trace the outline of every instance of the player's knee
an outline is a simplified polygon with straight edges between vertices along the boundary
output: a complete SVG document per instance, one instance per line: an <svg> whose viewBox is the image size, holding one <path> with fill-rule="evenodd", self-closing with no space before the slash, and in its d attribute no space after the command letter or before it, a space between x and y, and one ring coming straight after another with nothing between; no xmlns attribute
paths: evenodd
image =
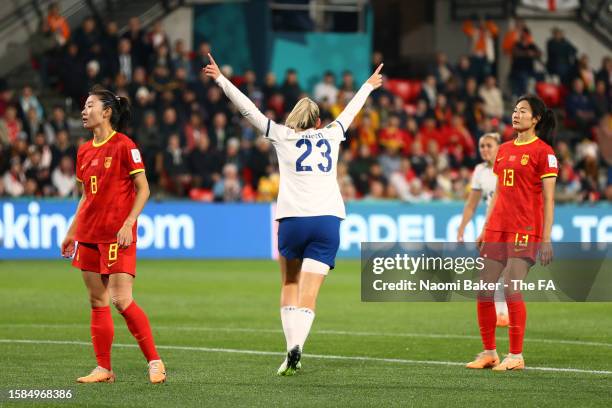
<svg viewBox="0 0 612 408"><path fill-rule="evenodd" d="M89 295L89 299L91 307L103 307L108 306L109 302L109 298L107 293L90 293Z"/></svg>
<svg viewBox="0 0 612 408"><path fill-rule="evenodd" d="M130 296L116 295L112 295L111 298L112 303L116 309L120 312L124 310L130 305L132 301L132 297Z"/></svg>

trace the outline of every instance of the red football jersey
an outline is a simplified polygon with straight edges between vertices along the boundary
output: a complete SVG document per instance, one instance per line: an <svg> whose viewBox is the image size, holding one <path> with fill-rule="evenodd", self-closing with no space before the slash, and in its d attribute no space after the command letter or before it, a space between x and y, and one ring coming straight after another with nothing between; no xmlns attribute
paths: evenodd
<svg viewBox="0 0 612 408"><path fill-rule="evenodd" d="M83 183L84 188L85 200L77 216L77 227L75 237L76 241L88 243L111 243L116 242L118 232L133 207L136 193L131 175L144 171L144 166L141 155L134 142L127 136L121 133L114 132L104 141L98 144L92 140L82 145L78 150L76 166L76 178ZM135 222L133 229L133 240L136 241L136 232L137 226Z"/></svg>
<svg viewBox="0 0 612 408"><path fill-rule="evenodd" d="M511 141L504 143L499 148L493 169L498 178L497 189L498 193L495 205L486 228L495 231L529 234L538 237L542 237L543 221L543 196L542 179L548 177L556 177L558 173L557 160L552 147L537 137L530 142L522 143Z"/></svg>

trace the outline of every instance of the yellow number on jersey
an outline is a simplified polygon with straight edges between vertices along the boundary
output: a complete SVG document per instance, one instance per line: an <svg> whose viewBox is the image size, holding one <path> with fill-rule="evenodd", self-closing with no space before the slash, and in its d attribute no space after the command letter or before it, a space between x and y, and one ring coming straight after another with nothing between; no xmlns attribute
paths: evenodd
<svg viewBox="0 0 612 408"><path fill-rule="evenodd" d="M90 184L91 192L92 194L96 194L98 189L97 182L97 177L95 176L91 176L90 179Z"/></svg>
<svg viewBox="0 0 612 408"><path fill-rule="evenodd" d="M514 184L514 169L504 169L503 172L503 185L506 186L513 186Z"/></svg>

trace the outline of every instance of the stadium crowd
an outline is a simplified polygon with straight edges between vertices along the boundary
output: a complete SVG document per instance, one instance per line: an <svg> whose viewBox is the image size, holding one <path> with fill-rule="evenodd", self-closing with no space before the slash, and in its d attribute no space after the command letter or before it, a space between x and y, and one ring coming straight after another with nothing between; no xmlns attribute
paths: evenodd
<svg viewBox="0 0 612 408"><path fill-rule="evenodd" d="M253 130L228 101L217 86L200 72L212 47L205 41L192 52L181 39L171 43L160 22L143 31L137 18L130 19L129 30L120 36L113 20L100 27L94 18L86 18L78 28L71 30L53 5L33 41L32 54L44 85L61 90L70 104L43 107L31 85L15 91L0 83L0 197L76 197L75 164L77 148L87 139L73 136L68 116L78 113L90 87L98 83L132 100L132 126L126 133L135 140L143 154L152 191L159 197L185 197L207 201L271 201L277 196L279 183L278 167L273 147ZM488 42L500 34L492 22L466 22L463 30L472 40L472 50L454 65L440 52L427 75L420 80L414 100L407 101L384 86L375 92L349 129L338 165L338 179L344 199L397 199L409 202L465 199L473 166L479 162L477 140L485 132L500 132L504 141L512 138L510 98L505 99L494 74L495 56L490 56ZM570 86L557 115L561 124L554 147L561 166L557 186L557 201L581 203L612 199L612 58L606 56L599 71L592 69L587 55L578 54L560 30L555 30L547 46L546 78L557 78ZM281 122L298 99L307 94L298 81L299 72L290 69L282 80L271 73L259 79L252 70L234 76L230 66L222 69L271 119ZM535 68L542 56L524 23L518 23L503 38L504 58L512 58L510 81L513 96L533 88L533 81L546 79ZM309 95L319 103L323 126L339 114L360 86L348 70L339 78L327 71ZM379 53L373 53L373 66L383 58Z"/></svg>

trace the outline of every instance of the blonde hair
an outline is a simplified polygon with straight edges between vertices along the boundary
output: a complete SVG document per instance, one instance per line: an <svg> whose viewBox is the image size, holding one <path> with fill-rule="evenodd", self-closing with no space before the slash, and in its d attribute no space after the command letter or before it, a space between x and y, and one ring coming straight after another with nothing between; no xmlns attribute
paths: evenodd
<svg viewBox="0 0 612 408"><path fill-rule="evenodd" d="M482 135L479 139L479 140L487 138L493 139L499 146L501 143L501 137L499 133L495 132L490 132Z"/></svg>
<svg viewBox="0 0 612 408"><path fill-rule="evenodd" d="M299 100L287 117L285 124L286 126L295 130L303 130L315 127L317 119L319 118L319 108L317 104L309 98L306 97Z"/></svg>

